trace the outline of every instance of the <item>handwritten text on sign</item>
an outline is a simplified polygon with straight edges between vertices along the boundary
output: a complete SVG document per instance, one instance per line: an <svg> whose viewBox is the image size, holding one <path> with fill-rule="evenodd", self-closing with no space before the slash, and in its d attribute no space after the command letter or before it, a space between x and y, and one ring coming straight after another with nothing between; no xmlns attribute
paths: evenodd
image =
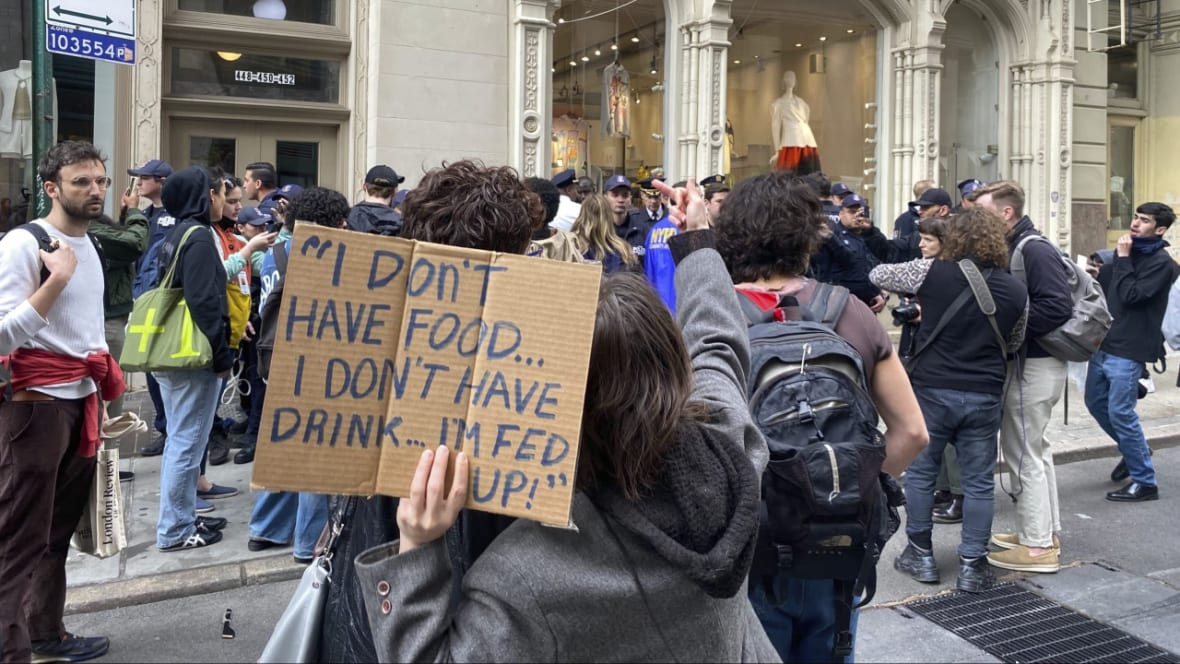
<svg viewBox="0 0 1180 664"><path fill-rule="evenodd" d="M568 523L589 354L600 275L599 268L380 237L300 224L292 238L253 483L268 489L406 496L421 450L444 445L467 452L471 463L468 506L558 524ZM558 297L538 286L560 284Z"/></svg>

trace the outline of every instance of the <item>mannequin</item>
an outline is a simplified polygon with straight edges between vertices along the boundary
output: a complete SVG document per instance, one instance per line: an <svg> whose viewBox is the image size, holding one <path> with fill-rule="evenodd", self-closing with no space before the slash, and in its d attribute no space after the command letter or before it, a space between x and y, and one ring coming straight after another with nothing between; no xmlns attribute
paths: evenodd
<svg viewBox="0 0 1180 664"><path fill-rule="evenodd" d="M797 82L795 71L787 70L782 77L784 94L776 100L772 106L772 134L777 150L773 160L776 170L789 170L798 175L803 175L820 170L820 165L817 144L812 131L808 124L811 109L806 102L793 93Z"/></svg>
<svg viewBox="0 0 1180 664"><path fill-rule="evenodd" d="M28 60L20 60L17 68L0 72L0 158L26 158L32 156L32 117L31 108L32 88L31 84L32 72L32 62Z"/></svg>

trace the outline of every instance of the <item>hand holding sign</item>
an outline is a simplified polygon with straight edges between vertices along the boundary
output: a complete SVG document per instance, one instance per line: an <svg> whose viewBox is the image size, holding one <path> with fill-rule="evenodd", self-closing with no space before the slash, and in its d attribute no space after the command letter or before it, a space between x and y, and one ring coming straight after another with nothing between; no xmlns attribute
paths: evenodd
<svg viewBox="0 0 1180 664"><path fill-rule="evenodd" d="M455 455L455 469L450 491L446 492L446 478L450 453L448 447L439 447L437 453L427 450L422 453L412 481L409 498L399 501L397 519L400 535L399 553L405 553L420 546L437 540L454 524L466 499L468 464L466 455L461 452Z"/></svg>

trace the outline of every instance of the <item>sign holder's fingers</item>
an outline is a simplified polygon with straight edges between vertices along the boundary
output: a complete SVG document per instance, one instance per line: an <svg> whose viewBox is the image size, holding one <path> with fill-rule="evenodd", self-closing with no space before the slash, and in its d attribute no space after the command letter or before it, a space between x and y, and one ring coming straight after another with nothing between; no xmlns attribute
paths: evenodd
<svg viewBox="0 0 1180 664"><path fill-rule="evenodd" d="M415 514L419 514L425 509L427 485L433 460L433 454L431 450L425 450L421 455L412 480L410 490L410 502Z"/></svg>
<svg viewBox="0 0 1180 664"><path fill-rule="evenodd" d="M449 499L448 497L450 517L455 518L465 502L468 472L468 459L466 454L459 452L455 457L454 473Z"/></svg>
<svg viewBox="0 0 1180 664"><path fill-rule="evenodd" d="M427 509L432 510L439 503L445 500L445 487L449 455L449 448L441 445L434 454L433 465L427 486Z"/></svg>

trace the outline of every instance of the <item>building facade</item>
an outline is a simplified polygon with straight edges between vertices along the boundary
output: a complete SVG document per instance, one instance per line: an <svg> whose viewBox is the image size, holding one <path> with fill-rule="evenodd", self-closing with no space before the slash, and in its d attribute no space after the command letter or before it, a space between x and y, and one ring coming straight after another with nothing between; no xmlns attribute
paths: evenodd
<svg viewBox="0 0 1180 664"><path fill-rule="evenodd" d="M883 227L904 208L915 180L933 179L949 190L962 178L1016 179L1026 186L1029 216L1060 246L1078 253L1106 246L1129 224L1129 210L1146 199L1176 203L1180 193L1171 156L1180 141L1180 90L1169 82L1170 65L1180 63L1180 1L996 0L541 0L140 0L137 4L139 59L133 67L56 57L58 136L92 139L110 153L114 172L159 156L177 165L218 165L239 175L249 161L274 161L283 183L331 185L355 197L368 165L389 163L413 185L426 168L465 157L513 165L525 175L546 177L566 167L600 182L616 172L633 177L662 172L668 180L725 172L735 181L768 170L779 151L773 117L790 79L826 173L869 197ZM0 84L32 56L27 11L18 0L0 0L14 38L0 44ZM28 154L0 154L0 196L16 201L31 181ZM0 129L19 131L15 89L0 101Z"/></svg>

